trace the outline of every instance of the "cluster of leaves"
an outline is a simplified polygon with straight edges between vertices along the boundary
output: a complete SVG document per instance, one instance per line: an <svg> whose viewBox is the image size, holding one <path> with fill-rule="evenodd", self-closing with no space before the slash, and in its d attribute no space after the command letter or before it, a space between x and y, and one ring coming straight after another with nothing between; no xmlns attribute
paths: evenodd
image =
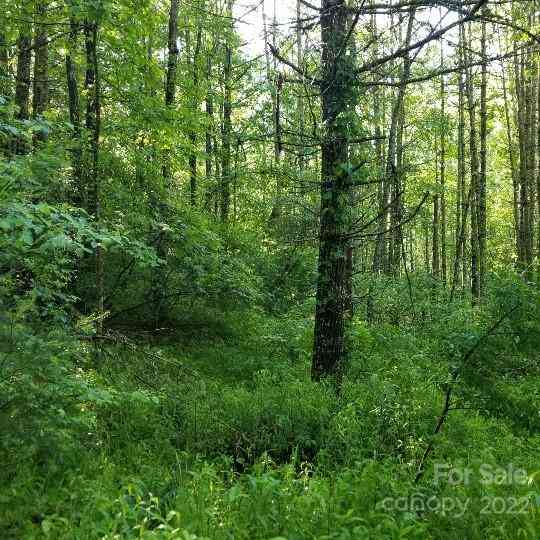
<svg viewBox="0 0 540 540"><path fill-rule="evenodd" d="M36 203L13 202L0 209L1 251L0 266L3 270L2 285L12 292L30 293L36 301L47 302L43 307L48 315L55 315L53 302L57 301L58 314L76 299L65 290L76 276L76 265L82 258L90 256L98 246L105 250L126 252L139 263L146 266L156 266L159 261L154 252L139 241L130 240L126 236L97 227L83 210L64 205L52 205L45 203Z"/></svg>
<svg viewBox="0 0 540 540"><path fill-rule="evenodd" d="M95 228L87 217L77 210L67 207L15 202L0 209L0 266L2 270L0 281L0 336L0 402L1 446L5 463L19 462L23 453L45 464L61 446L63 456L69 455L70 445L93 430L92 405L106 397L92 383L87 374L92 351L76 336L94 333L93 317L78 316L73 306L77 299L68 287L77 276L76 269L82 257L89 256L98 243L111 249L126 249L143 264L156 264L155 254L140 243Z"/></svg>
<svg viewBox="0 0 540 540"><path fill-rule="evenodd" d="M153 249L118 230L99 225L83 210L64 202L45 202L52 183L59 184L65 176L61 159L57 159L45 148L34 153L26 153L0 162L0 432L0 450L4 464L2 481L17 474L18 469L25 461L40 466L54 467L74 457L80 445L88 443L89 436L95 429L94 405L109 398L108 394L94 385L89 371L93 357L91 347L79 338L89 338L95 331L94 322L100 313L81 315L75 308L79 299L74 293L74 285L80 278L80 269L93 258L98 245L104 253L126 253L141 267L154 267L160 262ZM1 132L8 135L1 141L6 144L25 135L18 124L1 124ZM32 132L36 123L29 121L23 125Z"/></svg>

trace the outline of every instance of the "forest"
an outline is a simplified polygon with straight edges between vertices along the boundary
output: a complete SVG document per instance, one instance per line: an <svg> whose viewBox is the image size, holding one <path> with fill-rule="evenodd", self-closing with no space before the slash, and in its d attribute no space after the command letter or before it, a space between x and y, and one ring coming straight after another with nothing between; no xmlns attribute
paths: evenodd
<svg viewBox="0 0 540 540"><path fill-rule="evenodd" d="M540 7L537 0L1 0L0 27L0 539L180 539L184 540L531 539L540 538Z"/></svg>

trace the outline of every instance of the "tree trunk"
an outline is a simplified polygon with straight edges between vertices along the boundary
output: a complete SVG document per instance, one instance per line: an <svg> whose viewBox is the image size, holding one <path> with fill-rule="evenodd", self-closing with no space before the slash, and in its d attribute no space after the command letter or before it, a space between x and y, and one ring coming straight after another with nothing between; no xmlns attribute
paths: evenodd
<svg viewBox="0 0 540 540"><path fill-rule="evenodd" d="M513 196L513 202L514 240L517 252L519 248L519 236L518 232L519 228L519 182L516 165L515 144L513 139L511 118L506 76L506 69L504 64L501 60L501 75L504 110L507 145L508 161L509 159ZM500 34L499 36L499 47L501 47Z"/></svg>
<svg viewBox="0 0 540 540"><path fill-rule="evenodd" d="M480 295L479 250L478 234L479 228L479 215L478 211L479 205L479 197L480 171L477 144L476 107L474 92L473 79L471 68L466 68L465 72L466 84L466 94L469 119L469 140L471 187L471 199L470 203L471 221L471 290L474 303L478 302ZM471 62L470 52L465 55L467 63ZM471 40L470 37L466 45L466 50L470 50Z"/></svg>
<svg viewBox="0 0 540 540"><path fill-rule="evenodd" d="M304 135L305 127L304 100L303 91L303 86L299 88L297 100L298 130L298 137L297 139L299 146L298 162L300 169L303 169L305 162ZM302 33L301 10L301 0L297 0L296 7L296 57L297 65L303 69L303 50Z"/></svg>
<svg viewBox="0 0 540 540"><path fill-rule="evenodd" d="M407 53L404 56L397 93L392 109L391 121L388 139L388 150L386 166L386 179L391 185L391 205L390 213L392 234L388 256L388 263L387 272L395 274L399 272L400 265L401 243L400 239L402 234L400 223L402 212L402 184L401 179L402 173L400 159L402 152L402 137L404 121L404 101L407 86L406 82L410 76L411 64L411 55ZM404 47L408 47L411 43L412 33L415 16L415 8L410 8Z"/></svg>
<svg viewBox="0 0 540 540"><path fill-rule="evenodd" d="M232 52L230 44L226 42L225 49L224 76L224 91L223 114L222 139L221 190L221 198L220 202L221 220L225 223L229 220L230 200L231 166L231 145L232 123L231 119L232 111L232 90L231 86L232 58Z"/></svg>
<svg viewBox="0 0 540 540"><path fill-rule="evenodd" d="M537 92L530 75L531 63L531 54L529 50L518 53L515 49L514 58L515 93L517 105L516 120L519 144L519 201L518 210L519 216L518 239L518 267L528 278L532 269L533 256L532 252L533 240L534 202L535 159L531 152L535 154L535 138L537 133L536 120L536 108Z"/></svg>
<svg viewBox="0 0 540 540"><path fill-rule="evenodd" d="M0 99L10 100L12 91L11 84L11 77L9 65L9 57L8 46L5 33L0 28ZM17 142L17 138L8 137L0 143L0 156L4 156L9 159L16 148ZM0 24L4 24L4 22L0 17Z"/></svg>
<svg viewBox="0 0 540 540"><path fill-rule="evenodd" d="M277 224L282 214L282 207L283 187L282 174L279 167L283 148L282 139L281 114L281 98L283 82L283 78L281 73L279 73L276 80L275 89L274 125L275 132L274 143L274 158L276 182L276 196L273 208L271 214L271 221Z"/></svg>
<svg viewBox="0 0 540 540"><path fill-rule="evenodd" d="M164 103L167 110L172 109L175 103L178 56L178 22L179 0L171 0L169 10L167 46L168 50L167 57L167 68L165 76L164 97ZM164 190L158 190L154 186L150 193L150 203L154 212L154 217L159 223L167 219L168 213L168 202L165 198L170 194L172 181L171 157L168 151L164 153L161 167L164 184ZM153 274L151 282L151 294L152 300L155 305L155 326L159 327L165 318L166 302L163 291L167 289L167 279L161 267ZM166 262L168 248L163 229L158 225L155 235L156 251L159 258Z"/></svg>
<svg viewBox="0 0 540 540"><path fill-rule="evenodd" d="M48 107L49 97L49 64L48 35L46 21L47 2L44 0L39 0L36 4L36 20L34 40L35 57L34 64L33 93L33 118L40 118ZM37 139L44 139L43 131L37 134Z"/></svg>
<svg viewBox="0 0 540 540"><path fill-rule="evenodd" d="M170 106L174 103L176 90L176 78L178 58L179 51L177 42L178 38L178 20L179 0L171 0L170 4L168 26L168 55L165 88L165 105Z"/></svg>
<svg viewBox="0 0 540 540"><path fill-rule="evenodd" d="M446 198L446 107L446 96L444 75L442 75L440 83L441 101L441 119L440 142L440 173L439 177L440 183L440 233L441 255L441 262L442 282L446 287L447 281L447 245ZM443 48L441 43L441 69L443 65Z"/></svg>
<svg viewBox="0 0 540 540"><path fill-rule="evenodd" d="M478 211L478 299L479 301L483 295L485 286L486 262L486 237L487 233L486 202L487 170L487 71L486 48L486 24L483 20L481 32L481 55L482 59L481 70L480 109L480 168L477 199L478 203L477 211Z"/></svg>
<svg viewBox="0 0 540 540"><path fill-rule="evenodd" d="M8 45L5 33L0 29L0 96L7 98L11 97L11 78L9 68L9 64Z"/></svg>
<svg viewBox="0 0 540 540"><path fill-rule="evenodd" d="M319 253L312 372L312 379L317 380L327 377L333 377L339 386L341 379L345 354L345 308L347 295L346 286L346 250L348 246L347 235L350 224L350 175L343 170L348 158L347 141L347 128L342 118L352 104L352 94L349 87L350 83L347 77L349 56L344 52L347 15L345 0L323 0L321 13L322 59L321 69L322 73L321 90L322 120L326 128L322 144L321 207L319 237Z"/></svg>
<svg viewBox="0 0 540 540"><path fill-rule="evenodd" d="M381 125L382 121L381 114L380 91L378 87L374 86L372 91L373 109L374 133L376 138L375 143L376 165L379 178L377 197L378 201L378 218L377 222L378 228L378 233L375 240L375 244L373 256L373 263L372 267L375 274L380 274L386 267L387 254L385 236L384 232L387 228L388 187L389 183L384 173L384 161ZM374 58L376 58L378 51L377 20L375 15L372 15L370 29L372 39L374 43ZM368 299L372 303L371 292ZM368 317L370 314L370 310L368 310Z"/></svg>
<svg viewBox="0 0 540 540"><path fill-rule="evenodd" d="M178 56L179 52L177 43L178 39L178 20L179 0L171 0L170 4L168 26L168 43L167 66L164 94L164 101L167 108L172 107L175 101L177 72ZM172 177L170 157L168 154L164 156L164 162L162 166L162 172L165 184L165 190L167 194L170 190ZM157 203L158 208L165 205Z"/></svg>
<svg viewBox="0 0 540 540"><path fill-rule="evenodd" d="M537 224L535 229L537 237L536 253L537 261L537 269L540 269L540 59L536 58L536 83L537 87L536 106L536 127L535 131L536 139L536 147L535 151L536 157L536 210ZM534 201L532 201L532 205L534 206Z"/></svg>
<svg viewBox="0 0 540 540"><path fill-rule="evenodd" d="M221 199L217 196L221 193L220 185L218 185L218 181L221 182L221 156L222 150L220 146L220 142L215 129L212 138L212 146L214 154L215 186L213 201L213 207L214 215L217 219L219 217L220 209L220 205Z"/></svg>
<svg viewBox="0 0 540 540"><path fill-rule="evenodd" d="M18 40L18 57L17 66L15 102L18 108L17 118L21 120L28 119L29 115L30 78L31 76L31 43L30 28L25 25L21 30Z"/></svg>
<svg viewBox="0 0 540 540"><path fill-rule="evenodd" d="M439 234L440 236L439 227L440 210L439 205L440 197L438 193L433 194L433 204L432 235L432 275L435 280L440 280L440 259ZM437 178L438 182L441 179Z"/></svg>
<svg viewBox="0 0 540 540"><path fill-rule="evenodd" d="M82 148L81 131L80 102L77 78L77 71L75 59L79 29L79 23L72 17L70 20L70 30L67 53L65 58L69 113L70 121L73 127L73 137L71 149L72 163L72 177L74 185L73 195L73 200L76 205L82 206L84 199L82 181Z"/></svg>
<svg viewBox="0 0 540 540"><path fill-rule="evenodd" d="M450 298L453 299L455 292L458 288L462 290L466 282L467 265L465 263L465 240L467 237L467 224L468 210L470 199L466 194L466 159L465 136L465 74L460 70L458 82L458 119L457 142L457 187L456 210L455 243L455 250L452 285L451 289ZM459 36L459 61L462 66L465 62L464 53L464 34L463 29L460 29Z"/></svg>
<svg viewBox="0 0 540 540"><path fill-rule="evenodd" d="M193 208L197 205L197 130L193 128L189 131L190 151L189 160L190 176L190 203ZM198 94L199 78L199 69L198 65L202 36L202 29L200 25L197 30L195 49L191 61L192 70L193 90L194 94L192 97L192 109L194 116L198 112L199 106Z"/></svg>
<svg viewBox="0 0 540 540"><path fill-rule="evenodd" d="M205 193L205 207L208 212L210 209L214 191L215 189L213 173L213 148L214 118L214 114L213 93L211 76L212 72L212 67L210 51L207 52L206 76L208 89L207 90L205 101L206 124L205 135L205 176L206 180Z"/></svg>
<svg viewBox="0 0 540 540"><path fill-rule="evenodd" d="M276 182L276 188L275 197L270 216L270 222L276 225L281 216L282 182L281 177L280 164L282 149L281 118L281 96L283 81L281 73L277 73L275 58L272 71L270 60L270 54L267 45L265 49L266 57L266 72L267 82L270 86L271 90L272 106L272 116L274 151L273 174ZM266 20L266 15L263 7L263 28L265 44L269 44L269 37ZM276 48L276 7L274 4L274 16L272 30L272 39L273 47Z"/></svg>
<svg viewBox="0 0 540 540"><path fill-rule="evenodd" d="M101 126L101 95L97 49L98 37L98 25L97 21L86 21L85 26L86 58L86 90L87 94L86 127L90 140L90 161L88 165L88 212L93 214L98 224L100 220L101 212L99 150L99 142ZM96 307L98 314L96 322L96 331L99 336L103 331L104 295L104 265L102 248L98 243L95 254L96 290Z"/></svg>

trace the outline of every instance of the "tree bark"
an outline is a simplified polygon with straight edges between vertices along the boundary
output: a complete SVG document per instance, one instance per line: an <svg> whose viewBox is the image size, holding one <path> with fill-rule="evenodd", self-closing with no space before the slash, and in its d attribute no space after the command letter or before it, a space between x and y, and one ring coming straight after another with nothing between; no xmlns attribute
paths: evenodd
<svg viewBox="0 0 540 540"><path fill-rule="evenodd" d="M206 181L205 192L205 207L208 212L211 208L211 204L215 189L213 173L213 152L214 114L213 92L211 76L212 74L212 63L210 51L207 51L206 69L207 89L205 101L206 124L205 133L205 177Z"/></svg>
<svg viewBox="0 0 540 540"><path fill-rule="evenodd" d="M470 197L466 195L466 159L465 136L465 80L463 71L460 70L458 84L458 119L457 142L457 187L456 210L455 241L455 252L453 270L453 275L450 299L454 298L455 292L458 288L462 290L466 282L467 265L465 263L465 240L467 236L467 222ZM459 45L459 56L460 64L464 63L463 51L464 47L463 31L460 28Z"/></svg>
<svg viewBox="0 0 540 540"><path fill-rule="evenodd" d="M0 95L8 99L11 95L11 78L9 68L9 64L8 45L6 36L4 32L0 29Z"/></svg>
<svg viewBox="0 0 540 540"><path fill-rule="evenodd" d="M440 232L441 254L441 269L443 286L446 286L447 282L447 228L446 205L446 113L446 95L444 75L442 75L440 83L441 101L441 119L440 142L440 173L439 177L440 183ZM441 67L442 69L444 56L442 42L441 43L440 55L441 61Z"/></svg>
<svg viewBox="0 0 540 540"><path fill-rule="evenodd" d="M9 65L9 58L8 45L6 35L2 29L0 29L0 101L4 100L8 102L11 98L11 77ZM0 143L0 156L4 156L9 159L11 158L13 151L16 151L17 139L15 138L9 137ZM6 24L1 15L0 14L0 25Z"/></svg>
<svg viewBox="0 0 540 540"><path fill-rule="evenodd" d="M391 184L391 206L390 213L392 234L389 248L387 272L394 274L398 273L400 266L401 242L400 238L402 233L400 224L402 213L402 170L400 157L403 151L402 146L402 139L404 120L404 103L407 85L405 81L409 80L412 60L409 53L404 55L398 89L392 109L391 122L388 140L388 149L386 167L386 180ZM411 42L413 26L415 18L415 7L410 9L404 47L408 47Z"/></svg>
<svg viewBox="0 0 540 540"><path fill-rule="evenodd" d="M170 4L168 26L168 55L165 88L165 105L170 106L174 103L176 90L176 77L179 51L177 42L178 40L178 22L179 0L171 0Z"/></svg>
<svg viewBox="0 0 540 540"><path fill-rule="evenodd" d="M299 146L298 163L301 170L305 164L304 143L305 119L304 106L304 98L303 94L304 86L302 85L299 89L297 100L298 130L298 142ZM296 57L297 65L302 68L303 64L303 52L302 29L301 16L302 18L301 0L297 0L296 7Z"/></svg>
<svg viewBox="0 0 540 540"><path fill-rule="evenodd" d="M170 108L174 105L176 92L177 67L178 63L178 22L179 0L171 0L169 9L168 32L168 42L167 67L165 80L164 97L165 107ZM162 172L165 185L165 192L168 193L171 186L172 176L170 156L166 153L162 167ZM157 206L162 208L158 212L163 210L164 205L156 202Z"/></svg>
<svg viewBox="0 0 540 540"><path fill-rule="evenodd" d="M221 190L220 209L222 222L225 223L229 220L230 202L231 164L232 108L232 50L228 38L225 47L224 72L223 71L224 80L223 122L222 131L222 147L221 151L222 155L221 172ZM232 13L232 3L230 3L228 13Z"/></svg>
<svg viewBox="0 0 540 540"><path fill-rule="evenodd" d="M514 86L517 106L516 115L516 121L519 145L519 201L518 210L519 216L518 239L518 267L528 278L532 269L533 255L532 251L533 241L534 199L534 179L535 159L531 152L535 153L535 144L534 139L537 133L536 122L536 105L532 102L537 100L537 94L533 87L530 75L531 61L531 54L529 50L518 52L514 51L514 72L515 82Z"/></svg>
<svg viewBox="0 0 540 540"><path fill-rule="evenodd" d="M86 67L86 78L85 83L87 95L86 120L86 127L90 141L90 159L88 165L88 200L87 204L89 213L93 214L97 224L101 218L101 195L99 153L99 143L101 127L101 93L97 47L98 41L98 24L97 19L93 21L86 20L85 25ZM104 267L103 252L100 244L98 244L95 251L96 301L96 307L98 314L96 322L96 331L99 336L103 333L104 294Z"/></svg>
<svg viewBox="0 0 540 540"><path fill-rule="evenodd" d="M376 163L379 179L377 196L378 202L378 221L377 219L378 233L375 242L372 267L375 274L380 274L386 268L387 252L387 245L384 232L387 228L387 213L389 185L389 181L385 176L384 153L381 135L382 135L381 125L382 121L380 91L378 87L374 86L372 92L373 110L374 130L376 138L375 143ZM370 29L372 39L374 43L374 58L376 58L378 50L377 20L375 15L372 15ZM371 318L370 313L370 309L368 309L368 318ZM371 294L368 301L372 301Z"/></svg>
<svg viewBox="0 0 540 540"><path fill-rule="evenodd" d="M347 234L350 224L350 175L343 170L348 158L347 129L342 118L353 102L348 75L348 57L345 50L347 12L344 0L322 0L321 19L322 54L321 69L322 73L321 90L322 119L325 129L322 145L321 196L321 207L319 237L319 253L313 355L312 360L312 379L317 380L328 377L334 378L339 387L344 366L345 343L346 267Z"/></svg>
<svg viewBox="0 0 540 540"><path fill-rule="evenodd" d="M82 177L82 147L81 132L80 101L77 77L77 68L75 59L77 47L79 29L79 24L75 18L71 16L70 21L70 31L67 51L65 59L69 114L70 122L73 127L73 137L71 149L72 165L72 177L74 185L74 194L73 201L77 206L82 206L84 198L83 194Z"/></svg>
<svg viewBox="0 0 540 540"><path fill-rule="evenodd" d="M536 214L537 222L535 230L537 236L536 241L536 258L537 270L540 270L540 59L537 55L536 60L536 83L537 87L536 106L536 127L535 131L536 139L536 188ZM534 200L532 204L534 207Z"/></svg>
<svg viewBox="0 0 540 540"><path fill-rule="evenodd" d="M167 67L165 76L164 95L164 103L167 111L171 110L175 104L178 57L178 22L179 0L170 0L169 12L167 44ZM156 221L161 222L167 219L168 213L168 202L165 198L170 194L172 181L171 156L167 150L163 155L161 168L164 185L164 190L158 190L155 186L150 192L150 203L154 211ZM154 323L156 327L160 326L165 318L166 304L166 295L163 291L167 289L167 279L161 267L152 277L151 284L151 294L153 301L156 306ZM158 225L155 235L156 251L159 258L166 262L167 258L167 243L163 229Z"/></svg>
<svg viewBox="0 0 540 540"><path fill-rule="evenodd" d="M440 253L439 238L440 234L439 227L440 211L439 206L440 196L438 192L433 195L433 204L432 235L432 275L435 280L440 280ZM441 179L437 178L439 184L440 180Z"/></svg>
<svg viewBox="0 0 540 540"><path fill-rule="evenodd" d="M519 248L519 179L517 174L515 148L515 143L513 138L511 117L507 85L506 72L506 67L501 60L501 75L504 109L507 146L508 159L510 167L511 179L512 183L513 201L514 240L517 252ZM501 48L500 34L499 36L499 47Z"/></svg>
<svg viewBox="0 0 540 540"><path fill-rule="evenodd" d="M15 103L18 110L15 116L21 120L29 119L29 103L31 75L31 27L24 23L21 27L17 45L18 49L16 82Z"/></svg>
<svg viewBox="0 0 540 540"><path fill-rule="evenodd" d="M487 173L487 78L486 33L486 22L482 20L481 27L481 59L482 57L481 72L480 103L480 165L477 200L478 200L478 274L478 289L477 293L479 302L482 297L485 289L486 263L486 248L487 228L486 205Z"/></svg>
<svg viewBox="0 0 540 540"><path fill-rule="evenodd" d="M48 4L45 0L38 0L36 4L36 10L35 15L36 19L34 41L35 58L34 63L33 92L33 103L32 110L34 118L40 118L48 107L49 97L49 64L48 35L47 26L45 21ZM41 131L36 138L44 140L44 136Z"/></svg>
<svg viewBox="0 0 540 540"><path fill-rule="evenodd" d="M282 185L280 165L282 149L281 116L281 96L283 81L281 73L277 74L276 62L274 57L273 70L271 66L269 48L269 36L266 19L266 14L263 6L263 30L265 43L266 65L266 74L267 82L271 88L272 112L273 138L274 146L273 173L276 183L275 197L270 216L270 222L275 225L280 220L282 208L281 204L282 194ZM274 3L274 16L272 28L272 39L273 47L276 48L276 7Z"/></svg>
<svg viewBox="0 0 540 540"><path fill-rule="evenodd" d="M190 145L189 165L190 173L190 204L194 208L197 204L197 130L193 127L188 134ZM194 116L198 114L199 104L198 92L199 82L199 56L201 47L202 33L202 29L200 25L198 26L195 47L191 61L193 89L193 95L191 99L192 103L192 111ZM192 118L192 123L197 119Z"/></svg>
<svg viewBox="0 0 540 540"><path fill-rule="evenodd" d="M470 211L471 215L471 232L470 236L471 242L471 290L474 303L478 302L480 295L479 252L478 234L479 228L478 212L479 204L479 198L480 170L478 154L478 147L476 117L476 105L474 93L473 77L471 68L466 68L465 73L465 80L467 105L469 120L469 141L470 163L471 189ZM471 41L470 36L465 48L470 51ZM471 62L470 53L465 54L467 64ZM472 31L469 26L469 33Z"/></svg>

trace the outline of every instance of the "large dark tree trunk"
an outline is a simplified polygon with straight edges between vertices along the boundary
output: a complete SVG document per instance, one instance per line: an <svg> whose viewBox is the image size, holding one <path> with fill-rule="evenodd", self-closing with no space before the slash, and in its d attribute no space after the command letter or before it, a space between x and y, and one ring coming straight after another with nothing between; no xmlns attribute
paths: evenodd
<svg viewBox="0 0 540 540"><path fill-rule="evenodd" d="M334 377L338 385L341 379L345 354L345 312L347 300L346 267L347 236L350 224L350 176L345 169L348 157L347 128L343 119L352 101L351 83L347 64L350 60L345 49L347 12L344 0L323 0L321 15L322 53L322 73L321 88L322 120L325 127L325 135L322 143L321 208L319 238L319 254L313 355L312 362L312 377L315 381L325 377Z"/></svg>

